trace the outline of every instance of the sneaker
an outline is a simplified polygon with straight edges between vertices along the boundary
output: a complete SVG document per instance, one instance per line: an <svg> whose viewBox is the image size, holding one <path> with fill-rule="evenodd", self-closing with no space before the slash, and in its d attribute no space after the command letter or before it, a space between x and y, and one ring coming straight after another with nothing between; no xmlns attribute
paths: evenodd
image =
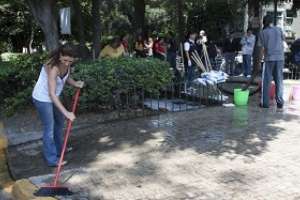
<svg viewBox="0 0 300 200"><path fill-rule="evenodd" d="M73 147L67 147L65 152L69 153L70 152L73 150Z"/></svg>
<svg viewBox="0 0 300 200"><path fill-rule="evenodd" d="M58 163L54 164L53 165L51 164L47 166L51 167L57 167L58 165ZM64 166L68 164L68 162L67 161L63 161L61 165L62 166Z"/></svg>
<svg viewBox="0 0 300 200"><path fill-rule="evenodd" d="M69 152L73 151L73 147L67 147L65 151L65 153L69 153ZM60 155L57 155L57 158L60 158Z"/></svg>

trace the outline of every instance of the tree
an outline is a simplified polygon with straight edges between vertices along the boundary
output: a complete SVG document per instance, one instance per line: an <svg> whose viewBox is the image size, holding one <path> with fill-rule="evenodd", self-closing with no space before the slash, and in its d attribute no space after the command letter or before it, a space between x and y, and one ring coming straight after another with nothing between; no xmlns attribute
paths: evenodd
<svg viewBox="0 0 300 200"><path fill-rule="evenodd" d="M71 1L74 14L75 15L73 15L75 19L74 22L76 29L74 27L73 32L76 30L78 34L79 47L78 50L79 57L85 60L89 58L89 51L87 47L86 46L86 42L85 29L83 17L82 11L83 9L81 6L79 1L77 0L73 0ZM75 36L75 33L74 34Z"/></svg>
<svg viewBox="0 0 300 200"><path fill-rule="evenodd" d="M57 48L59 44L59 39L57 21L57 16L55 10L56 0L26 0L29 6L31 12L34 18L37 22L41 28L44 34L45 38L46 47L49 51L53 50Z"/></svg>
<svg viewBox="0 0 300 200"><path fill-rule="evenodd" d="M182 41L184 40L184 36L185 28L184 30L185 25L183 13L183 8L184 10L183 4L183 0L176 0L176 27L177 31L175 32L179 33L177 35L177 39L178 41Z"/></svg>
<svg viewBox="0 0 300 200"><path fill-rule="evenodd" d="M99 55L100 51L100 47L101 31L100 22L101 24L100 17L100 11L99 13L100 5L100 0L92 0L92 9L91 14L92 12L93 36L93 45L92 50L93 54L93 58L97 58Z"/></svg>
<svg viewBox="0 0 300 200"><path fill-rule="evenodd" d="M134 11L135 31L138 33L145 33L145 9L146 7L145 0L133 0Z"/></svg>

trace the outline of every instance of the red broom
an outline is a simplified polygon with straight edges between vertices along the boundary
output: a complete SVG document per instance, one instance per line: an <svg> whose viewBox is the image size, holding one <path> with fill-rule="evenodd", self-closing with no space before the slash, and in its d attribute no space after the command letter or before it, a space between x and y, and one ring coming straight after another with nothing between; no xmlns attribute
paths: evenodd
<svg viewBox="0 0 300 200"><path fill-rule="evenodd" d="M41 187L38 191L34 193L37 196L59 196L72 195L73 193L66 187L59 185L60 172L61 172L63 160L64 160L64 156L67 144L71 131L72 125L72 121L70 120L68 120L67 124L67 128L65 132L65 136L61 154L58 165L55 171L55 174L52 185ZM75 113L79 98L80 93L80 89L77 89L73 102L72 107L72 112Z"/></svg>

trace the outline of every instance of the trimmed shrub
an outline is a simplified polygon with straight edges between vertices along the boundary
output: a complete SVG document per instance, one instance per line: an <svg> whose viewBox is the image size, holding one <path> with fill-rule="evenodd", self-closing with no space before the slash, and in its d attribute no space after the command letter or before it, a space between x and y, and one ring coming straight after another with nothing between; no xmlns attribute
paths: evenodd
<svg viewBox="0 0 300 200"><path fill-rule="evenodd" d="M168 63L155 59L132 58L131 57L116 59L103 59L98 61L80 62L75 65L72 77L76 80L81 80L85 81L85 86L81 93L80 102L80 109L84 111L96 110L111 104L114 91L122 91L123 93L133 88L142 89L146 92L158 93L159 89L170 83L172 77ZM1 110L6 114L11 114L31 104L31 93L34 85L38 78L42 63L46 60L46 55L22 55L8 62L0 62L0 69L1 98L0 103ZM69 99L74 95L74 89L68 86L64 92L64 99Z"/></svg>
<svg viewBox="0 0 300 200"><path fill-rule="evenodd" d="M34 85L39 73L40 67L46 58L46 55L36 54L29 55L27 54L24 54L17 56L9 62L0 62L0 86L1 84L0 97L1 95L0 102L1 110L5 112L5 114L12 114L19 108L23 107L29 103L31 99L31 91Z"/></svg>
<svg viewBox="0 0 300 200"><path fill-rule="evenodd" d="M139 90L143 89L145 92L154 93L158 93L160 89L171 82L172 76L168 63L157 59L145 58L121 58L117 59L104 59L94 62L78 63L75 68L74 79L79 80L84 80L86 84L82 92L80 100L80 109L96 110L102 108L103 106L110 105L113 98L113 94L118 91L124 93L125 93L133 89ZM66 94L69 98L72 93L69 89Z"/></svg>

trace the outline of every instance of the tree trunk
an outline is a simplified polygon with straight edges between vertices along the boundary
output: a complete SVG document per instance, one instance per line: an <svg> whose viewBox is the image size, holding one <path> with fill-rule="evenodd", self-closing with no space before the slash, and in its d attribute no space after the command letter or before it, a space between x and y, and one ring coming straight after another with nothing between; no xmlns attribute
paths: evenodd
<svg viewBox="0 0 300 200"><path fill-rule="evenodd" d="M33 51L32 45L34 40L34 27L32 24L31 28L31 32L28 46L29 52L30 55Z"/></svg>
<svg viewBox="0 0 300 200"><path fill-rule="evenodd" d="M180 42L184 40L185 23L184 17L183 14L183 0L176 0L176 23L177 37L177 41Z"/></svg>
<svg viewBox="0 0 300 200"><path fill-rule="evenodd" d="M59 44L59 39L57 21L57 15L55 15L55 7L56 1L54 0L27 0L27 2L30 8L30 10L33 16L41 28L43 32L45 37L45 41L47 50L51 51L57 48Z"/></svg>
<svg viewBox="0 0 300 200"><path fill-rule="evenodd" d="M74 11L75 20L75 24L78 30L78 37L79 41L78 52L78 57L79 57L84 60L89 59L90 55L89 55L90 53L87 47L86 46L86 39L84 29L84 23L82 15L82 9L79 1L77 0L72 0L72 7Z"/></svg>
<svg viewBox="0 0 300 200"><path fill-rule="evenodd" d="M145 5L145 0L134 0L133 5L134 3L134 13L135 29L136 33L141 34L141 33L145 33L145 9L146 3Z"/></svg>
<svg viewBox="0 0 300 200"><path fill-rule="evenodd" d="M100 5L100 0L92 0L92 15L93 33L93 47L92 51L93 55L93 58L98 58L100 51L101 32L100 22L100 11L99 13Z"/></svg>
<svg viewBox="0 0 300 200"><path fill-rule="evenodd" d="M249 15L248 2L247 2L243 4L244 6L244 22L243 31L246 32L249 27Z"/></svg>
<svg viewBox="0 0 300 200"><path fill-rule="evenodd" d="M84 25L82 15L81 8L80 4L78 0L72 0L72 6L74 10L74 14L76 23L77 28L78 26L79 42L80 46L85 46L86 39L85 41Z"/></svg>

